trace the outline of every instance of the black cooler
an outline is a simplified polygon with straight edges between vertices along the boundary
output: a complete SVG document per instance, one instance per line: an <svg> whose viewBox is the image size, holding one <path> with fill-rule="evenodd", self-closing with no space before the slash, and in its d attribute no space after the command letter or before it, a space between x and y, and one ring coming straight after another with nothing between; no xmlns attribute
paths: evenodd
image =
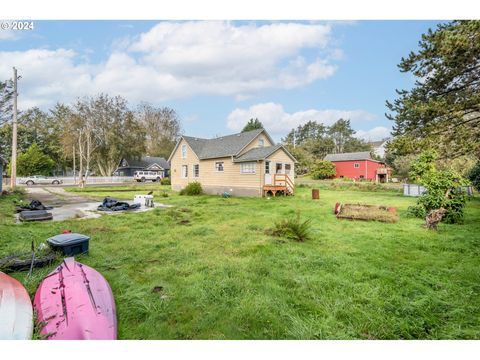
<svg viewBox="0 0 480 360"><path fill-rule="evenodd" d="M51 247L57 250L62 250L63 254L69 256L73 256L79 254L88 253L90 237L82 234L74 233L68 233L66 234L62 234L51 237L47 241Z"/></svg>

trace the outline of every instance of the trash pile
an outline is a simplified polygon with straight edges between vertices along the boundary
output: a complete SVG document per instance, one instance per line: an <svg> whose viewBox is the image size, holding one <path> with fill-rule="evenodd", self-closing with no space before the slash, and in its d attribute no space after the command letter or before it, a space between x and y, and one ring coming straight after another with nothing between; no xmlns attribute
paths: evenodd
<svg viewBox="0 0 480 360"><path fill-rule="evenodd" d="M102 204L98 206L97 210L100 211L115 211L130 210L139 209L142 205L137 203L131 204L130 204L126 202L122 202L115 199L114 198L106 197L104 199Z"/></svg>
<svg viewBox="0 0 480 360"><path fill-rule="evenodd" d="M19 220L23 222L28 221L37 221L52 220L53 216L51 212L46 211L54 208L51 206L47 206L43 205L40 201L36 200L32 200L29 205L16 205L16 213L20 213Z"/></svg>
<svg viewBox="0 0 480 360"><path fill-rule="evenodd" d="M44 210L50 210L54 208L51 206L47 206L43 205L40 201L36 200L32 200L29 205L20 205L16 206L16 211L17 213L25 211Z"/></svg>

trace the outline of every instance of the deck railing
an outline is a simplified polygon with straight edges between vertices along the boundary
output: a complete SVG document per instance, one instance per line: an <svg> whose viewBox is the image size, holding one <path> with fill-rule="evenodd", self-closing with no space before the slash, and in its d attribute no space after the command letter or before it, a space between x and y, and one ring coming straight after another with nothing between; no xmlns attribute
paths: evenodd
<svg viewBox="0 0 480 360"><path fill-rule="evenodd" d="M274 174L273 181L273 185L276 186L283 186L287 187L287 190L293 194L294 190L294 184L290 178L287 174Z"/></svg>

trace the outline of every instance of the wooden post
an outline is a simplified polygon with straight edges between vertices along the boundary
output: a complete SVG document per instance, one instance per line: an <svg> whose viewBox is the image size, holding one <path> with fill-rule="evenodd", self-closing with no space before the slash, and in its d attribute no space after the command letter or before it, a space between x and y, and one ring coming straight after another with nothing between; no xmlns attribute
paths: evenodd
<svg viewBox="0 0 480 360"><path fill-rule="evenodd" d="M318 200L319 198L319 189L312 189L312 199L314 200Z"/></svg>

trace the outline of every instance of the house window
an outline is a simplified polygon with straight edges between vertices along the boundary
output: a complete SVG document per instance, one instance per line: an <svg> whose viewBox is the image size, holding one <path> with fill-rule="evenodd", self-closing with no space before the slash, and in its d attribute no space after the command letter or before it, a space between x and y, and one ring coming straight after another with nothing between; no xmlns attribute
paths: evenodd
<svg viewBox="0 0 480 360"><path fill-rule="evenodd" d="M199 176L199 164L195 164L194 166L193 164L193 176L196 178L200 177Z"/></svg>
<svg viewBox="0 0 480 360"><path fill-rule="evenodd" d="M276 163L276 174L281 174L282 172L282 163Z"/></svg>
<svg viewBox="0 0 480 360"><path fill-rule="evenodd" d="M188 176L188 166L186 165L182 165L182 178L187 178Z"/></svg>
<svg viewBox="0 0 480 360"><path fill-rule="evenodd" d="M291 164L285 164L285 174L290 174L291 170Z"/></svg>
<svg viewBox="0 0 480 360"><path fill-rule="evenodd" d="M265 164L265 174L270 174L270 161L266 161Z"/></svg>
<svg viewBox="0 0 480 360"><path fill-rule="evenodd" d="M258 147L264 147L264 140L263 138L259 138L258 143Z"/></svg>
<svg viewBox="0 0 480 360"><path fill-rule="evenodd" d="M217 172L223 172L224 170L224 162L215 162L215 168Z"/></svg>
<svg viewBox="0 0 480 360"><path fill-rule="evenodd" d="M252 162L249 162L245 163L241 163L241 173L244 174L255 174L256 167L256 163Z"/></svg>
<svg viewBox="0 0 480 360"><path fill-rule="evenodd" d="M185 144L184 143L181 147L182 159L186 159L187 153L187 145Z"/></svg>
<svg viewBox="0 0 480 360"><path fill-rule="evenodd" d="M354 168L359 168L360 166L360 164L358 163L354 163Z"/></svg>

